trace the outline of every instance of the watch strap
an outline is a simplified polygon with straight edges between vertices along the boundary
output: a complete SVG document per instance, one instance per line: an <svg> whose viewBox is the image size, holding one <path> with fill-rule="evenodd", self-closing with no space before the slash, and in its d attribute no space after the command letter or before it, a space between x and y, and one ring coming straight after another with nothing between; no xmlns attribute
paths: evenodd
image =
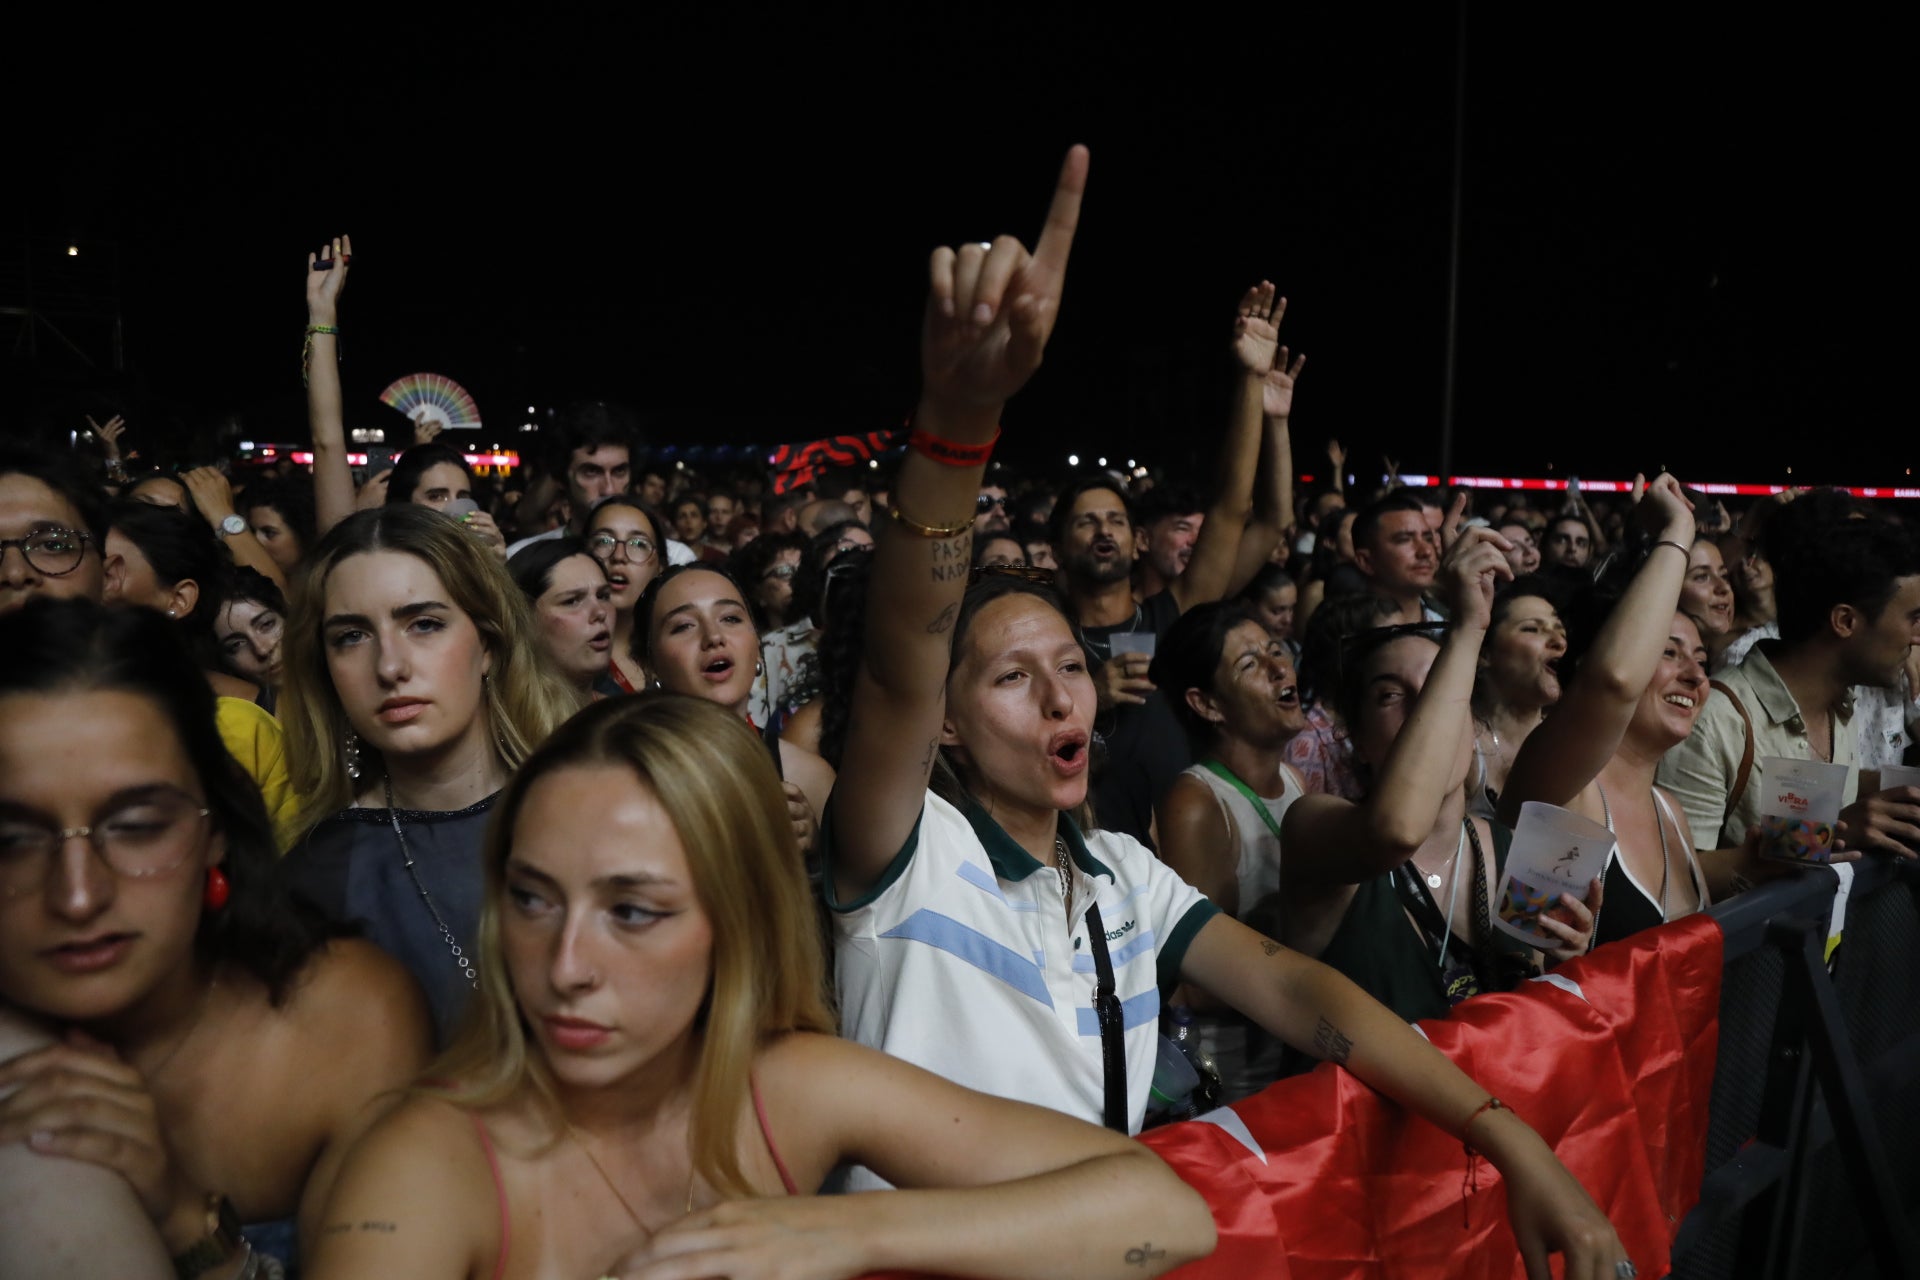
<svg viewBox="0 0 1920 1280"><path fill-rule="evenodd" d="M179 1280L194 1280L228 1261L241 1244L241 1225L231 1201L223 1194L216 1192L208 1194L206 1210L208 1234L172 1259Z"/></svg>

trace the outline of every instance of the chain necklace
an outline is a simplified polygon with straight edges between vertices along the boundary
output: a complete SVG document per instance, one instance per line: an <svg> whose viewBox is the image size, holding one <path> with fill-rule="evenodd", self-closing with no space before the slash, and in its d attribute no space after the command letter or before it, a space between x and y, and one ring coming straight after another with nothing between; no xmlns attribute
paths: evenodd
<svg viewBox="0 0 1920 1280"><path fill-rule="evenodd" d="M473 989L478 990L477 975L472 963L467 957L432 900L418 871L394 803L390 775L383 775L384 797L391 824L399 843L406 869L422 901L451 952L453 958Z"/></svg>
<svg viewBox="0 0 1920 1280"><path fill-rule="evenodd" d="M650 1237L654 1232L648 1228L598 1160L585 1138L570 1122L565 1122L568 1135L586 1156L608 1189L620 1203L637 1229ZM685 1213L690 1213L693 1207L696 1172L690 1156L690 1163Z"/></svg>

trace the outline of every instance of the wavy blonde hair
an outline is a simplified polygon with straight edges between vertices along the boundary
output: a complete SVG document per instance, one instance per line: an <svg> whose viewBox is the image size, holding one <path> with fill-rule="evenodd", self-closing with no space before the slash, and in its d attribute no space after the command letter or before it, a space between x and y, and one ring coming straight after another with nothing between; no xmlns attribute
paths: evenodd
<svg viewBox="0 0 1920 1280"><path fill-rule="evenodd" d="M491 816L485 855L486 888L479 932L480 989L446 1053L422 1075L421 1091L478 1111L532 1093L548 1112L556 1141L565 1128L552 1076L522 1017L505 964L500 938L506 864L512 852L515 823L529 791L544 776L568 767L613 765L630 769L665 809L686 851L693 888L712 929L712 972L702 1011L690 1137L694 1169L725 1195L754 1195L739 1165L736 1143L739 1113L755 1055L768 1041L795 1030L834 1035L814 906L780 784L766 747L741 718L706 700L667 692L601 701L574 717L524 763Z"/></svg>
<svg viewBox="0 0 1920 1280"><path fill-rule="evenodd" d="M336 526L315 546L295 601L286 642L286 665L281 694L291 782L303 802L300 823L303 831L353 802L353 786L346 769L345 751L350 725L329 673L321 628L326 614L326 582L336 567L350 557L382 550L414 555L434 571L454 604L473 621L492 660L484 703L493 740L508 768L516 767L581 705L581 696L547 668L531 639L536 631L529 607L503 566L457 522L430 508L397 504L359 512ZM359 749L365 776L378 776L385 768L377 750L363 741Z"/></svg>

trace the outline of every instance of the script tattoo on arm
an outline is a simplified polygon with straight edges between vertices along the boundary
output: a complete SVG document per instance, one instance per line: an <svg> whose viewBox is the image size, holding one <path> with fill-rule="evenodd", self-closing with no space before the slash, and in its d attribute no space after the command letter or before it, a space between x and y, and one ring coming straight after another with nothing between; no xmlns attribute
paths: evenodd
<svg viewBox="0 0 1920 1280"><path fill-rule="evenodd" d="M364 1233L391 1234L397 1232L397 1224L391 1221L365 1220L357 1223L349 1222L330 1223L322 1227L321 1236L334 1236L349 1233L357 1230Z"/></svg>
<svg viewBox="0 0 1920 1280"><path fill-rule="evenodd" d="M1315 1052L1324 1059L1342 1065L1347 1063L1352 1047L1352 1041L1322 1016L1315 1033L1313 1047Z"/></svg>
<svg viewBox="0 0 1920 1280"><path fill-rule="evenodd" d="M930 543L933 562L932 569L932 581L945 582L964 579L970 571L970 558L972 535L970 530L950 539Z"/></svg>
<svg viewBox="0 0 1920 1280"><path fill-rule="evenodd" d="M1163 1249L1153 1249L1151 1242L1147 1241L1141 1246L1129 1249L1124 1256L1124 1260L1128 1265L1144 1267L1165 1258L1167 1252Z"/></svg>

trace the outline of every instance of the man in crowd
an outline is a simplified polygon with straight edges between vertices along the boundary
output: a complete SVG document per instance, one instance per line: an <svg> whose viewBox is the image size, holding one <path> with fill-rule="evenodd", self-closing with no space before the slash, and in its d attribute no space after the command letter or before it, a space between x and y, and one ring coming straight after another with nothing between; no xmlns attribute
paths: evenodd
<svg viewBox="0 0 1920 1280"><path fill-rule="evenodd" d="M989 533L1005 532L1010 528L1010 522L1007 510L1008 496L1005 487L996 481L989 479L980 488L976 515L974 521L974 535L977 539Z"/></svg>
<svg viewBox="0 0 1920 1280"><path fill-rule="evenodd" d="M1156 488L1143 500L1135 569L1136 592L1143 599L1167 589L1186 569L1205 517L1205 507L1195 491L1182 485Z"/></svg>
<svg viewBox="0 0 1920 1280"><path fill-rule="evenodd" d="M1577 514L1564 513L1555 517L1549 524L1544 542L1540 549L1542 561L1547 566L1576 571L1586 570L1591 558L1594 544L1592 532L1586 520Z"/></svg>
<svg viewBox="0 0 1920 1280"><path fill-rule="evenodd" d="M1759 641L1739 665L1720 674L1725 691L1710 694L1688 739L1666 753L1657 781L1684 806L1696 846L1704 850L1737 848L1758 820L1766 785L1760 760L1768 756L1856 764L1856 736L1851 729L1855 686L1898 687L1910 647L1920 636L1920 553L1905 532L1882 517L1854 510L1844 496L1815 494L1776 512L1766 528L1767 559L1773 567L1779 639ZM1843 848L1910 855L1920 847L1920 792L1901 787L1858 799L1859 769L1849 767L1837 840Z"/></svg>
<svg viewBox="0 0 1920 1280"><path fill-rule="evenodd" d="M1406 489L1394 489L1362 510L1353 523L1352 540L1355 566L1369 590L1393 602L1398 610L1393 622L1443 621L1443 617L1429 599L1440 555L1440 539L1426 517L1426 507L1417 495Z"/></svg>
<svg viewBox="0 0 1920 1280"><path fill-rule="evenodd" d="M528 545L567 534L582 535L594 504L609 496L627 492L631 476L631 455L635 433L631 414L621 407L603 402L588 402L567 407L558 416L546 454L547 470L564 488L568 518L564 525L520 540L508 548L509 557ZM686 545L668 538L666 550L668 564L690 563L696 556Z"/></svg>

